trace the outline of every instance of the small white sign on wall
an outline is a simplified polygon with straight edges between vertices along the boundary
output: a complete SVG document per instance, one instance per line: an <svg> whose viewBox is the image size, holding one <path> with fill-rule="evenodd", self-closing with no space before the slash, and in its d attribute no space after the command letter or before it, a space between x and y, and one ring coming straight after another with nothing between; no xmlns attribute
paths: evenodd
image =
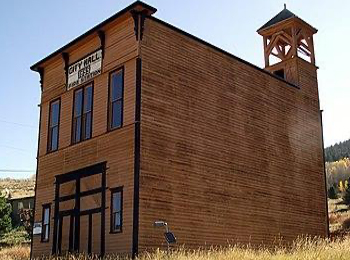
<svg viewBox="0 0 350 260"><path fill-rule="evenodd" d="M86 57L72 64L68 67L67 76L67 90L69 90L86 82L92 78L100 74L101 74L102 66L102 49L99 49Z"/></svg>
<svg viewBox="0 0 350 260"><path fill-rule="evenodd" d="M34 222L33 229L33 235L40 235L42 232L42 223L40 222L36 222L35 224Z"/></svg>

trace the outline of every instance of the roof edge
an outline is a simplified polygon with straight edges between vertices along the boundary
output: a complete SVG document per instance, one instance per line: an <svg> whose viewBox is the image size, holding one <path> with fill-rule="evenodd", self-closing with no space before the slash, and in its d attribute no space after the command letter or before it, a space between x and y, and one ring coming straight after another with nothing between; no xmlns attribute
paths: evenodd
<svg viewBox="0 0 350 260"><path fill-rule="evenodd" d="M204 40L179 28L168 23L155 17L147 15L146 17L167 27L180 33L181 34L191 38L192 39L213 49L225 55L234 59L247 65L280 81L285 83L290 86L297 89L300 89L300 87L290 82L289 82L282 78L262 68L243 59L238 57L231 53Z"/></svg>
<svg viewBox="0 0 350 260"><path fill-rule="evenodd" d="M281 24L289 22L294 19L295 19L302 23L306 24L309 29L315 34L318 32L318 29L314 27L307 22L300 18L301 17L295 16L294 16L276 23L264 28L259 28L256 32L261 35L265 34L264 33L264 32L269 31L272 27L277 26Z"/></svg>
<svg viewBox="0 0 350 260"><path fill-rule="evenodd" d="M132 10L136 9L136 7L141 7L148 10L148 15L154 14L157 10L157 9L141 1L135 1L135 2L118 12L100 23L84 33L71 41L67 44L55 51L39 61L32 65L30 68L33 71L39 72L39 68L41 64L52 58L66 49L70 47L86 37L97 31L104 26L109 23L118 18L124 14Z"/></svg>

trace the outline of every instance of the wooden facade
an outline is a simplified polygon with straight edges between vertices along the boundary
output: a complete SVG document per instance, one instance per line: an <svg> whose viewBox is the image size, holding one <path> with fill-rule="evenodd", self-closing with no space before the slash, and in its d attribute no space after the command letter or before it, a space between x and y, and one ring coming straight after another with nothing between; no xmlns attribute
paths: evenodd
<svg viewBox="0 0 350 260"><path fill-rule="evenodd" d="M101 254L117 253L135 255L140 251L166 246L162 231L153 227L154 220L163 220L168 222L178 241L177 245L185 245L190 248L231 243L271 244L279 237L288 244L299 235L327 236L328 230L321 119L319 105L316 66L295 55L265 69L261 69L152 16L156 9L138 1L131 5L31 67L41 75L42 97L40 107L40 122L35 210L35 222L44 224L45 206L50 208L48 239L43 239L43 234L32 236L32 257L74 251ZM75 90L67 90L67 67L99 49L103 49L102 72L77 88L93 82L92 137L72 145L73 106ZM109 129L111 72L123 69L122 125L113 131ZM57 98L60 102L58 150L48 152L50 125L50 103ZM121 232L112 232L112 191L122 190ZM283 79L273 73L282 68L286 74Z"/></svg>

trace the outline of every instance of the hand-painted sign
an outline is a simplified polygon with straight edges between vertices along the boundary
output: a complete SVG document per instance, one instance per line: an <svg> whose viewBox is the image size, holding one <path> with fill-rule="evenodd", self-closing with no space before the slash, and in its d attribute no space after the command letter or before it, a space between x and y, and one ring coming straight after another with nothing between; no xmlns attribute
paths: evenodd
<svg viewBox="0 0 350 260"><path fill-rule="evenodd" d="M33 235L38 235L42 233L42 223L40 222L35 222L33 226Z"/></svg>
<svg viewBox="0 0 350 260"><path fill-rule="evenodd" d="M80 85L94 77L100 74L101 74L102 64L102 51L101 49L74 63L68 67L68 71L67 90L69 90L79 85Z"/></svg>

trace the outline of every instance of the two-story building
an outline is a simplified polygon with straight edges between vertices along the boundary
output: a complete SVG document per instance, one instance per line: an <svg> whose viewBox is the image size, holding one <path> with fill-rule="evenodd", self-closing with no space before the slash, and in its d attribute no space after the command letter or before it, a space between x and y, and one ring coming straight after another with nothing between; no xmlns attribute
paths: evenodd
<svg viewBox="0 0 350 260"><path fill-rule="evenodd" d="M41 83L40 123L35 208L35 222L41 225L41 232L35 231L32 242L32 256L56 254L72 251L100 254L120 253L132 255L166 245L161 231L152 225L157 220L167 221L177 238L177 244L192 248L231 243L273 244L277 237L287 244L300 235L327 236L328 228L321 117L319 103L313 37L317 30L285 8L258 31L264 41L265 69L260 68L173 26L155 17L156 8L137 1L32 66L32 70L40 73ZM273 65L271 56L278 60Z"/></svg>

